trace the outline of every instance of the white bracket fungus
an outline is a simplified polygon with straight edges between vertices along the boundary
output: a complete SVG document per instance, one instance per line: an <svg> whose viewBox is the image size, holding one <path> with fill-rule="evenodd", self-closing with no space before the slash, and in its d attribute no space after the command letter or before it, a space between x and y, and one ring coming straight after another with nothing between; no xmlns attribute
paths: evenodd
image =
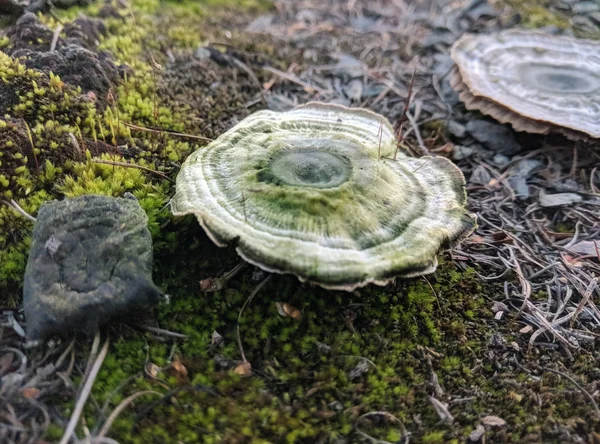
<svg viewBox="0 0 600 444"><path fill-rule="evenodd" d="M573 139L600 138L600 42L531 32L511 30L491 35L465 35L453 45L451 55L457 67L451 79L451 84L467 108L480 111L504 123L510 123L516 130L541 134L560 132Z"/></svg>
<svg viewBox="0 0 600 444"><path fill-rule="evenodd" d="M383 285L398 275L406 277L433 272L437 265L436 255L441 247L452 245L473 231L476 217L467 212L464 177L458 168L445 158L434 157L411 158L399 152L393 161L397 141L392 127L385 118L370 111L327 104L310 103L288 112L260 111L248 117L207 146L196 151L185 161L177 178L176 193L171 202L174 215L195 214L203 228L215 243L222 246L231 241L237 242L237 252L247 261L271 272L296 274L299 278L331 289L351 290L372 282Z"/></svg>

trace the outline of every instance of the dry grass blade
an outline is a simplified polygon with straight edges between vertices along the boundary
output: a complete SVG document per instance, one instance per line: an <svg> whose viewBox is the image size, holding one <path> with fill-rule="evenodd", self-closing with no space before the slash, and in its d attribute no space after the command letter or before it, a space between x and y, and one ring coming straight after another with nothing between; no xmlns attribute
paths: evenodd
<svg viewBox="0 0 600 444"><path fill-rule="evenodd" d="M360 429L359 426L360 421L366 418L373 417L383 417L396 423L400 425L402 435L400 440L396 441L406 444L410 443L410 436L401 420L395 416L387 412L383 411L372 411L364 414L358 417L355 424L355 432L362 438L371 442L375 444L393 444L388 441L377 439L369 435L365 432Z"/></svg>
<svg viewBox="0 0 600 444"><path fill-rule="evenodd" d="M94 382L99 372L103 362L108 352L110 342L108 337L107 337L100 351L94 360L87 375L75 405L75 407L61 440L60 440L59 444L67 444L71 439L81 415L84 407L89 396ZM99 342L99 333L96 333L95 342L97 337Z"/></svg>
<svg viewBox="0 0 600 444"><path fill-rule="evenodd" d="M130 405L134 401L138 398L147 395L151 394L160 396L164 396L160 393L152 390L147 390L138 392L128 397L121 402L113 411L109 416L102 427L95 439L99 438L103 438L109 431L114 421L122 411Z"/></svg>
<svg viewBox="0 0 600 444"><path fill-rule="evenodd" d="M92 162L96 163L122 167L126 168L130 168L139 169L159 176L164 179L169 180L167 181L173 182L173 180L169 178L166 174L160 172L140 165L123 162L105 160L101 159L93 159Z"/></svg>
<svg viewBox="0 0 600 444"><path fill-rule="evenodd" d="M600 409L593 396L578 383L574 379L568 375L558 370L547 367L541 367L542 371L547 371L558 375L567 379L589 399L596 413L597 420L600 420Z"/></svg>
<svg viewBox="0 0 600 444"><path fill-rule="evenodd" d="M34 222L36 221L36 218L32 216L28 213L13 199L9 200L11 201L2 200L3 203L13 209L18 213L25 217L26 218Z"/></svg>
<svg viewBox="0 0 600 444"><path fill-rule="evenodd" d="M324 95L327 91L317 86L311 85L303 81L296 76L292 74L281 71L271 67L266 66L262 68L262 69L273 74L278 76L284 79L297 84L301 86L308 92L317 92Z"/></svg>
<svg viewBox="0 0 600 444"><path fill-rule="evenodd" d="M244 364L248 363L243 348L240 331L240 322L243 312L245 308L253 299L258 293L266 284L270 279L272 275L269 275L259 283L248 297L242 306L239 312L237 320L236 329L236 334L239 350Z"/></svg>
<svg viewBox="0 0 600 444"><path fill-rule="evenodd" d="M171 130L165 129L145 127L140 126L129 123L123 122L122 124L127 127L139 131L148 132L160 134L164 134L165 133L177 137L188 138L210 142L214 140L213 139L202 136L195 135L186 133L182 133Z"/></svg>
<svg viewBox="0 0 600 444"><path fill-rule="evenodd" d="M586 289L583 294L581 299L578 305L571 318L571 327L574 322L587 304L590 299L593 292L597 286L598 279L594 277L589 283Z"/></svg>

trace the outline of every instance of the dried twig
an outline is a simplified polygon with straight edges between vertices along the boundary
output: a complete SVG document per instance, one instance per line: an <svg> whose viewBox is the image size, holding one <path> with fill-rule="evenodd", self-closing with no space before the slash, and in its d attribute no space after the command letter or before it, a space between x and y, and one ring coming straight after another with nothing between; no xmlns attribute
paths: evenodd
<svg viewBox="0 0 600 444"><path fill-rule="evenodd" d="M75 407L62 438L58 444L67 444L71 438L74 432L86 402L91 392L92 387L96 377L108 352L109 344L109 338L107 337L99 353L93 363L83 385L82 389L76 402ZM100 337L97 331L95 340Z"/></svg>

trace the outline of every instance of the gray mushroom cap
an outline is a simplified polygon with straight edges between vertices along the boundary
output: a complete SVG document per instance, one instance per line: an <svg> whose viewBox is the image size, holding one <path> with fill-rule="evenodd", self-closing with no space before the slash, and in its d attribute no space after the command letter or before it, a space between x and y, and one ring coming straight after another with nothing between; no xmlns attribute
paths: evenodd
<svg viewBox="0 0 600 444"><path fill-rule="evenodd" d="M457 67L451 82L468 109L476 109L504 123L511 123L516 130L545 134L552 131L561 132L574 139L600 138L600 42L522 31L512 30L490 35L465 35L454 44L451 53Z"/></svg>
<svg viewBox="0 0 600 444"><path fill-rule="evenodd" d="M196 151L185 161L177 178L176 193L171 202L174 215L194 214L213 241L219 245L237 241L237 252L246 260L268 271L294 274L301 279L327 288L349 290L372 282L383 285L397 276L412 276L434 271L437 265L436 255L441 247L453 244L469 234L475 228L475 217L467 212L463 174L446 158L411 158L400 152L393 161L397 141L392 127L384 117L363 109L351 109L335 105L311 103L287 112L260 111L250 116L207 146Z"/></svg>

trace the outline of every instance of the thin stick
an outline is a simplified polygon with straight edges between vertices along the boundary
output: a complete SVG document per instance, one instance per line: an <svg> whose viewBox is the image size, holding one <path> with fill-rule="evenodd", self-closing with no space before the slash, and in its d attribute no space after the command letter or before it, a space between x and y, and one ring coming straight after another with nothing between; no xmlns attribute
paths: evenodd
<svg viewBox="0 0 600 444"><path fill-rule="evenodd" d="M163 173L146 167L135 164L131 164L124 162L113 161L98 159L92 159L92 162L96 163L122 167L127 168L133 168L143 170L152 173L172 182L174 181Z"/></svg>
<svg viewBox="0 0 600 444"><path fill-rule="evenodd" d="M136 399L142 396L149 394L153 394L157 395L162 396L162 394L158 392L151 390L146 390L144 391L138 392L128 397L119 404L113 411L107 419L103 426L95 438L103 438L109 431L114 421L123 410Z"/></svg>
<svg viewBox="0 0 600 444"><path fill-rule="evenodd" d="M297 84L303 87L308 92L317 92L324 95L327 91L319 87L311 85L301 80L297 77L291 74L266 66L262 69L276 75L284 79Z"/></svg>
<svg viewBox="0 0 600 444"><path fill-rule="evenodd" d="M425 145L419 129L416 120L411 114L411 113L407 111L406 116L412 127L420 147L423 153L427 155L433 155Z"/></svg>
<svg viewBox="0 0 600 444"><path fill-rule="evenodd" d="M25 119L22 119L27 131L28 139L29 140L35 162L36 168L36 173L39 173L39 165L36 153L35 152L35 147L32 134L30 127Z"/></svg>
<svg viewBox="0 0 600 444"><path fill-rule="evenodd" d="M187 339L190 337L187 335L155 327L141 325L139 324L133 324L134 327L137 328L157 334L167 336L173 337L179 339Z"/></svg>
<svg viewBox="0 0 600 444"><path fill-rule="evenodd" d="M125 122L122 122L123 125L131 129L147 132L156 133L167 133L174 136L195 139L199 140L208 141L208 142L213 141L213 139L202 136L195 135L184 133L177 132L172 130L156 128L144 127Z"/></svg>
<svg viewBox="0 0 600 444"><path fill-rule="evenodd" d="M402 431L402 436L401 440L405 443L408 444L410 440L410 436L407 431L403 423L400 419L393 415L387 412L383 411L372 411L364 414L357 418L355 426L355 430L357 434L373 443L378 444L391 444L389 441L381 440L374 438L366 433L359 429L358 424L362 419L372 416L382 416L386 418L391 419L396 422L399 423Z"/></svg>
<svg viewBox="0 0 600 444"><path fill-rule="evenodd" d="M72 414L66 429L59 444L67 444L74 432L81 415L87 399L91 393L91 389L104 360L108 352L109 344L109 338L107 337L103 345L101 350L93 364L76 403L75 408Z"/></svg>
<svg viewBox="0 0 600 444"><path fill-rule="evenodd" d="M22 215L26 218L34 222L36 221L36 218L27 213L23 208L19 206L17 202L13 199L9 202L5 200L2 200L2 202L16 211Z"/></svg>
<svg viewBox="0 0 600 444"><path fill-rule="evenodd" d="M440 310L440 312L443 312L442 306L441 306L438 295L434 288L426 276L422 276L422 277L426 282L430 288L436 299L438 307Z"/></svg>
<svg viewBox="0 0 600 444"><path fill-rule="evenodd" d="M554 369L546 367L541 367L542 370L554 373L567 379L585 395L591 402L593 406L596 413L597 418L600 419L600 409L598 405L591 394L587 391L578 383L574 379L568 375L564 373Z"/></svg>
<svg viewBox="0 0 600 444"><path fill-rule="evenodd" d="M245 355L242 344L240 330L240 326L239 326L242 314L247 304L251 302L256 295L264 286L270 279L272 275L269 275L259 283L252 292L246 300L240 310L238 316L236 328L237 340L241 356L244 363L248 362Z"/></svg>
<svg viewBox="0 0 600 444"><path fill-rule="evenodd" d="M55 30L53 36L49 52L53 52L57 49L56 48L58 42L59 36L63 29L63 25L59 24Z"/></svg>

